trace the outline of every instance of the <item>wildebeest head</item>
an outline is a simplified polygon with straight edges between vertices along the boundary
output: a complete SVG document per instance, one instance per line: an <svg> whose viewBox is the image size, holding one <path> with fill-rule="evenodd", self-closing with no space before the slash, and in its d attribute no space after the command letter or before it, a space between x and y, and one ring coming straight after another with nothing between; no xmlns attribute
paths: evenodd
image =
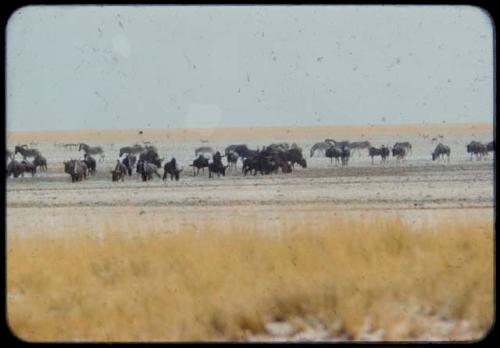
<svg viewBox="0 0 500 348"><path fill-rule="evenodd" d="M298 163L300 163L298 164L302 166L300 167L307 168L307 163L305 159L304 158L300 158Z"/></svg>

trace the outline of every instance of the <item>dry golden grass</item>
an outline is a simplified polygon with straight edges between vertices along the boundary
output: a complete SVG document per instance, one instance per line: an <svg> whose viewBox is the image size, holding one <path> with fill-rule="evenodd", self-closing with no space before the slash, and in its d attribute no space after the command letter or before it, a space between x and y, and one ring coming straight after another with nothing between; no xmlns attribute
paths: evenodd
<svg viewBox="0 0 500 348"><path fill-rule="evenodd" d="M488 330L493 318L493 227L492 221L455 225L441 225L416 231L399 219L377 219L366 221L333 218L309 230L306 223L289 223L284 234L261 233L255 225L245 227L220 223L200 232L188 231L158 231L152 226L132 222L129 231L120 231L109 227L104 237L98 237L91 231L62 236L25 236L8 233L7 258L8 322L13 332L20 338L31 341L137 341L238 340L263 332L265 322L312 317L325 323L333 335L343 333L356 340L366 319L371 318L374 327L386 330L385 339L412 340L424 334L425 326L418 324L419 314L408 309L426 307L430 313L458 320L465 319L473 323L469 339L477 339ZM409 323L402 331L400 323Z"/></svg>

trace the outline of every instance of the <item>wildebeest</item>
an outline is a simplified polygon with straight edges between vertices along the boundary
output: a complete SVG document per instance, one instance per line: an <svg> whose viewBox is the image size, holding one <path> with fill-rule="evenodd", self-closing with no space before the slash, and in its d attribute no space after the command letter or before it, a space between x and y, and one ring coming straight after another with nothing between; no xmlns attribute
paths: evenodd
<svg viewBox="0 0 500 348"><path fill-rule="evenodd" d="M94 175L95 175L96 171L96 161L93 157L86 153L84 155L84 160L83 160L86 164L88 168L89 174Z"/></svg>
<svg viewBox="0 0 500 348"><path fill-rule="evenodd" d="M381 161L384 162L385 162L387 157L390 155L390 151L389 148L388 148L383 145L382 147L378 148L373 147L373 146L369 148L369 156L371 157L372 163L373 165L374 163L374 157L377 156L381 156Z"/></svg>
<svg viewBox="0 0 500 348"><path fill-rule="evenodd" d="M143 181L147 181L152 180L154 174L160 178L161 178L161 175L157 172L158 168L155 164L149 163L143 160L139 160L138 163L138 173L140 173Z"/></svg>
<svg viewBox="0 0 500 348"><path fill-rule="evenodd" d="M159 157L158 153L153 149L152 150L151 148L146 150L139 155L139 161L145 161L149 163L151 163L158 167L158 168L161 167L161 163L163 159Z"/></svg>
<svg viewBox="0 0 500 348"><path fill-rule="evenodd" d="M115 182L119 181L120 179L123 183L124 179L124 178L127 174L127 167L122 163L118 160L114 170L110 171L110 172L112 175L112 181Z"/></svg>
<svg viewBox="0 0 500 348"><path fill-rule="evenodd" d="M228 151L233 151L243 160L247 158L255 156L257 152L256 150L250 150L246 144L241 144L237 145L231 145L226 148L226 156Z"/></svg>
<svg viewBox="0 0 500 348"><path fill-rule="evenodd" d="M344 145L344 146L341 147L341 158L342 166L347 166L350 156L351 153L349 147Z"/></svg>
<svg viewBox="0 0 500 348"><path fill-rule="evenodd" d="M325 153L325 157L330 158L331 160L332 165L333 163L333 158L335 158L335 164L338 164L341 158L342 154L342 153L341 149L334 146L332 146L328 148Z"/></svg>
<svg viewBox="0 0 500 348"><path fill-rule="evenodd" d="M192 165L189 165L193 167L193 175L198 175L199 173L199 171L201 168L204 174L204 170L205 166L207 169L209 165L209 160L202 155L201 154L194 160ZM196 167L196 172L195 170Z"/></svg>
<svg viewBox="0 0 500 348"><path fill-rule="evenodd" d="M393 147L393 148L400 147L404 148L406 153L411 153L412 151L412 147L411 143L407 142L396 142Z"/></svg>
<svg viewBox="0 0 500 348"><path fill-rule="evenodd" d="M31 173L32 178L35 175L36 171L36 167L33 163L26 160L22 160L21 163L22 164L24 168L24 172L27 173Z"/></svg>
<svg viewBox="0 0 500 348"><path fill-rule="evenodd" d="M99 161L104 161L104 153L103 149L99 146L91 147L88 145L84 143L80 143L79 146L78 151L79 151L83 150L86 154L91 155L100 155Z"/></svg>
<svg viewBox="0 0 500 348"><path fill-rule="evenodd" d="M492 141L488 143L487 146L487 151L490 152L495 152L495 141Z"/></svg>
<svg viewBox="0 0 500 348"><path fill-rule="evenodd" d="M131 176L133 171L133 167L135 166L137 160L136 156L132 154L128 154L122 161L122 163L127 169L128 175Z"/></svg>
<svg viewBox="0 0 500 348"><path fill-rule="evenodd" d="M119 155L120 158L123 154L136 154L140 153L144 151L144 147L142 145L138 144L134 144L133 146L128 146L120 148Z"/></svg>
<svg viewBox="0 0 500 348"><path fill-rule="evenodd" d="M293 168L295 164L299 164L302 168L307 168L307 163L304 157L300 148L292 148L288 150L281 153L282 154L281 158L290 163Z"/></svg>
<svg viewBox="0 0 500 348"><path fill-rule="evenodd" d="M20 176L24 177L25 168L23 164L17 160L13 159L14 160L11 160L7 166L7 177L10 177L11 175L15 178L19 177Z"/></svg>
<svg viewBox="0 0 500 348"><path fill-rule="evenodd" d="M78 160L72 160L68 161L64 161L63 163L64 165L64 169L65 173L69 174L71 177L72 182L82 181L86 177L87 173L87 167L85 163L85 162Z"/></svg>
<svg viewBox="0 0 500 348"><path fill-rule="evenodd" d="M201 154L204 155L208 155L213 156L215 153L215 151L212 147L204 146L195 149L195 156L197 156Z"/></svg>
<svg viewBox="0 0 500 348"><path fill-rule="evenodd" d="M236 152L232 151L226 153L226 155L230 170L232 168L237 168L237 162L239 158L238 154Z"/></svg>
<svg viewBox="0 0 500 348"><path fill-rule="evenodd" d="M406 147L405 147L398 145L399 146L394 146L392 150L393 157L397 157L396 158L398 162L403 159L406 155Z"/></svg>
<svg viewBox="0 0 500 348"><path fill-rule="evenodd" d="M217 162L212 162L208 164L209 174L209 178L213 178L212 177L213 174L217 174L217 175L219 178L222 173L222 176L225 176L225 172L228 166L227 165L225 166L221 164L223 163Z"/></svg>
<svg viewBox="0 0 500 348"><path fill-rule="evenodd" d="M36 167L40 167L40 171L47 171L47 162L46 158L41 155L38 155L34 158L33 163L35 166Z"/></svg>
<svg viewBox="0 0 500 348"><path fill-rule="evenodd" d="M15 148L14 154L20 153L25 161L28 157L35 157L38 155L40 155L40 152L38 150L34 149L29 149L24 146L17 145Z"/></svg>
<svg viewBox="0 0 500 348"><path fill-rule="evenodd" d="M447 156L447 160L449 163L450 157L450 151L451 153L449 146L444 145L441 143L439 143L432 154L432 159L433 161L437 159L439 160L441 159L445 160L444 159L445 154Z"/></svg>
<svg viewBox="0 0 500 348"><path fill-rule="evenodd" d="M172 158L170 162L165 163L164 168L163 182L164 181L165 181L167 177L167 174L169 174L172 181L175 177L175 180L178 181L180 177L179 173L183 170L178 168L177 162L175 158Z"/></svg>
<svg viewBox="0 0 500 348"><path fill-rule="evenodd" d="M330 143L326 142L318 142L320 143L316 143L311 147L310 152L310 157L314 157L312 156L317 152L318 152L324 155L326 154L326 150L327 150L332 146Z"/></svg>
<svg viewBox="0 0 500 348"><path fill-rule="evenodd" d="M481 159L482 157L487 155L488 149L487 151L487 146L477 141L472 141L466 146L467 152L471 154L470 160L472 160L473 155L475 155L477 160Z"/></svg>

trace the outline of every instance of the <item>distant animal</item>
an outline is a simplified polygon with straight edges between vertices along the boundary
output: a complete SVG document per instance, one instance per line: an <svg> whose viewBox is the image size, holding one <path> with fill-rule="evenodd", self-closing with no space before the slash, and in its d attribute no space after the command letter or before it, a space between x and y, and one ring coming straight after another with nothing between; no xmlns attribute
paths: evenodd
<svg viewBox="0 0 500 348"><path fill-rule="evenodd" d="M488 143L487 146L487 151L490 152L495 152L495 141L492 141Z"/></svg>
<svg viewBox="0 0 500 348"><path fill-rule="evenodd" d="M312 156L317 152L318 152L323 155L325 155L327 150L332 146L330 143L326 142L318 142L320 143L316 143L311 147L310 152L310 157L314 157Z"/></svg>
<svg viewBox="0 0 500 348"><path fill-rule="evenodd" d="M79 151L83 150L86 154L91 155L100 155L99 161L104 161L104 152L102 148L102 147L99 146L91 147L88 145L84 143L80 143L79 146L78 151Z"/></svg>
<svg viewBox="0 0 500 348"><path fill-rule="evenodd" d="M67 144L63 144L63 147L67 150L75 149L75 151L78 146L78 144L74 143L65 143Z"/></svg>
<svg viewBox="0 0 500 348"><path fill-rule="evenodd" d="M324 156L331 159L331 163L333 164L333 160L335 157L335 164L337 165L340 161L342 154L342 152L340 148L333 146L331 146L331 147L327 149Z"/></svg>
<svg viewBox="0 0 500 348"><path fill-rule="evenodd" d="M351 149L353 153L356 152L359 154L357 155L361 155L360 150L364 149L368 149L371 147L371 143L368 141L359 141L355 142L351 142L349 145L350 150Z"/></svg>
<svg viewBox="0 0 500 348"><path fill-rule="evenodd" d="M8 164L6 169L7 173L7 177L14 176L12 177L16 178L20 176L24 177L25 168L23 164L20 162L14 159L12 159Z"/></svg>
<svg viewBox="0 0 500 348"><path fill-rule="evenodd" d="M170 162L165 163L164 168L163 181L165 181L167 177L167 173L168 175L169 173L171 181L172 180L176 179L174 180L178 181L180 177L180 172L183 170L178 168L177 162L175 158L172 158Z"/></svg>
<svg viewBox="0 0 500 348"><path fill-rule="evenodd" d="M83 161L86 164L90 175L95 175L96 171L96 161L93 157L86 153L85 152Z"/></svg>
<svg viewBox="0 0 500 348"><path fill-rule="evenodd" d="M128 175L131 176L135 165L137 160L137 158L136 156L132 154L128 154L122 161L122 163L127 169Z"/></svg>
<svg viewBox="0 0 500 348"><path fill-rule="evenodd" d="M411 143L407 142L396 142L393 147L393 148L397 147L401 147L404 148L406 153L410 153L410 155L412 151L412 147Z"/></svg>
<svg viewBox="0 0 500 348"><path fill-rule="evenodd" d="M349 147L344 145L344 146L341 147L341 160L342 166L347 166L350 156L351 153Z"/></svg>
<svg viewBox="0 0 500 348"><path fill-rule="evenodd" d="M201 154L193 161L193 165L189 165L193 167L193 175L195 175L195 176L199 174L199 170L202 169L203 174L204 172L204 168L208 168L209 164L209 160L202 155ZM195 173L195 169L196 167L196 171Z"/></svg>
<svg viewBox="0 0 500 348"><path fill-rule="evenodd" d="M392 150L393 157L396 157L398 162L403 159L406 155L406 147L404 147L399 145L393 147Z"/></svg>
<svg viewBox="0 0 500 348"><path fill-rule="evenodd" d="M229 169L233 168L236 169L237 167L237 162L239 158L238 154L236 152L232 151L228 153L226 153L227 160L229 165Z"/></svg>
<svg viewBox="0 0 500 348"><path fill-rule="evenodd" d="M158 167L158 168L161 167L161 163L163 160L163 158L159 158L158 152L151 148L146 150L139 155L139 160L145 161L149 163L151 163Z"/></svg>
<svg viewBox="0 0 500 348"><path fill-rule="evenodd" d="M439 160L443 159L444 161L444 156L447 156L447 160L449 163L450 155L450 151L451 153L449 146L444 145L441 143L439 143L432 154L432 159L433 161L437 159Z"/></svg>
<svg viewBox="0 0 500 348"><path fill-rule="evenodd" d="M487 146L477 141L471 141L466 147L467 153L470 153L471 157L470 158L471 161L474 154L475 155L477 160L479 160L488 154Z"/></svg>
<svg viewBox="0 0 500 348"><path fill-rule="evenodd" d="M24 168L24 172L27 173L31 173L32 177L35 175L36 171L36 167L33 163L26 160L22 160L21 163L22 164Z"/></svg>
<svg viewBox="0 0 500 348"><path fill-rule="evenodd" d="M133 146L127 146L120 148L119 153L119 157L120 157L125 154L136 154L140 153L144 151L144 147L142 145L138 144L134 144Z"/></svg>
<svg viewBox="0 0 500 348"><path fill-rule="evenodd" d="M204 146L195 149L195 156L204 155L208 155L212 156L215 154L215 150L212 147Z"/></svg>
<svg viewBox="0 0 500 348"><path fill-rule="evenodd" d="M63 163L64 165L64 169L65 173L69 174L71 177L72 182L76 182L81 181L85 178L86 178L87 172L87 168L86 164L82 161L78 160L72 160L68 161L64 161Z"/></svg>
<svg viewBox="0 0 500 348"><path fill-rule="evenodd" d="M34 158L33 163L35 166L36 167L40 167L40 171L47 171L47 162L46 158L41 155L38 155Z"/></svg>
<svg viewBox="0 0 500 348"><path fill-rule="evenodd" d="M282 159L290 163L290 164L293 168L295 164L299 164L302 168L307 168L307 162L305 158L303 156L302 152L300 148L293 148L293 147L288 150L284 152L282 152Z"/></svg>
<svg viewBox="0 0 500 348"><path fill-rule="evenodd" d="M17 145L16 147L15 145L15 150L14 154L20 153L22 156L24 160L25 160L30 157L35 157L38 155L40 155L40 152L38 150L34 149L29 149L24 146Z"/></svg>
<svg viewBox="0 0 500 348"><path fill-rule="evenodd" d="M217 174L218 177L220 177L220 175L225 176L225 172L228 166L227 165L225 166L218 162L211 162L213 163L209 163L208 167L209 171L209 178L212 178L213 174Z"/></svg>
<svg viewBox="0 0 500 348"><path fill-rule="evenodd" d="M118 160L117 159L117 163L114 169L115 170L110 171L110 172L112 175L112 182L116 182L120 180L123 182L125 177L127 174L127 167L122 163Z"/></svg>
<svg viewBox="0 0 500 348"><path fill-rule="evenodd" d="M369 156L371 157L372 163L373 165L374 163L374 157L377 156L381 156L381 161L384 162L385 162L387 157L390 155L390 151L388 147L383 146L380 148L376 148L372 146L372 147L369 148Z"/></svg>
<svg viewBox="0 0 500 348"><path fill-rule="evenodd" d="M152 180L153 176L153 174L161 178L161 175L157 172L158 168L155 164L149 163L143 160L139 160L138 165L140 168L138 171L141 175L143 181L147 181Z"/></svg>

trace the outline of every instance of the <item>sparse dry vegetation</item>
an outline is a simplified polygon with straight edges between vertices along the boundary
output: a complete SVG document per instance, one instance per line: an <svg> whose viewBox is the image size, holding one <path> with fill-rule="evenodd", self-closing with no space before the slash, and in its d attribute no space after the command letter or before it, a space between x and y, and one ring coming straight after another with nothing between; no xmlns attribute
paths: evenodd
<svg viewBox="0 0 500 348"><path fill-rule="evenodd" d="M203 232L158 230L153 226L131 221L128 231L114 229L111 224L102 237L83 227L64 236L45 235L27 236L8 231L7 258L8 322L13 333L28 341L155 341L242 340L264 332L266 322L288 320L299 330L312 320L321 321L333 335L361 339L360 332L369 319L373 329L383 329L385 340L413 340L426 335L425 317L431 316L470 321L471 327L467 337L450 335L444 339L478 339L489 329L493 316L493 221L471 221L467 224L445 224L416 229L398 219L349 220L333 217L309 229L307 221L288 223L285 234L260 231L256 223L244 226L222 222L207 226Z"/></svg>

